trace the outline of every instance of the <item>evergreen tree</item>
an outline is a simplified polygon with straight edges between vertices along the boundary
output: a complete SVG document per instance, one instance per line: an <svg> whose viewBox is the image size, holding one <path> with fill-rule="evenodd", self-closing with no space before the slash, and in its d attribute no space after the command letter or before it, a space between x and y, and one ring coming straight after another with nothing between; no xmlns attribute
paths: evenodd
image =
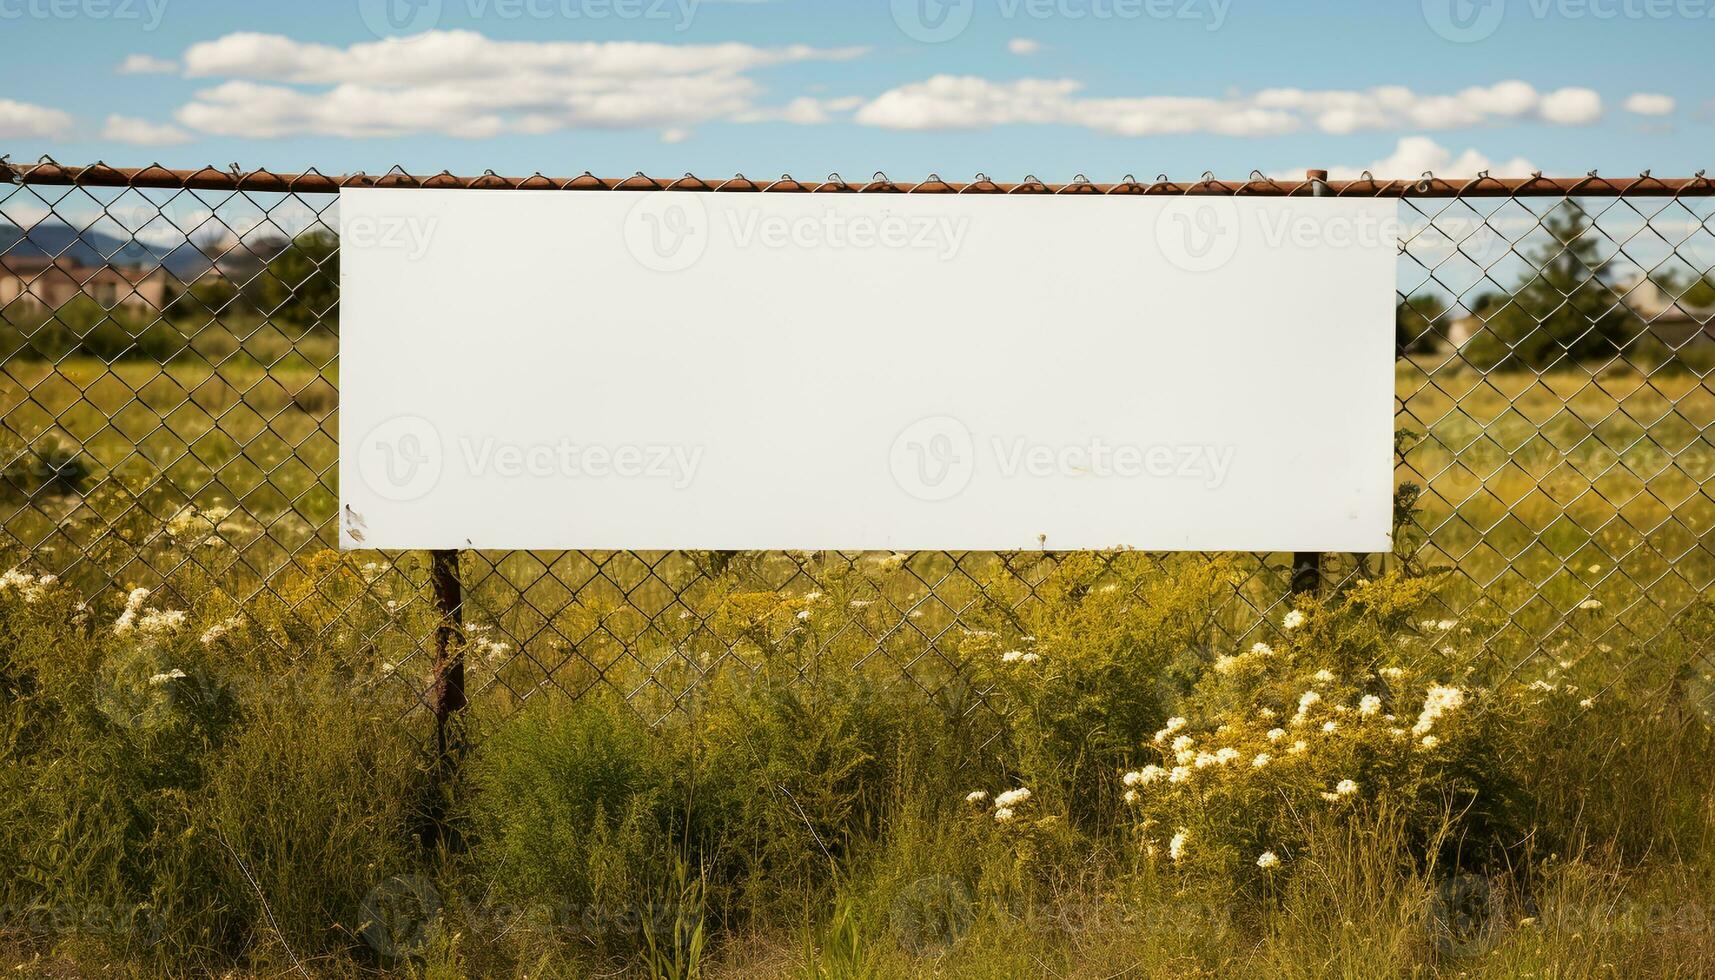
<svg viewBox="0 0 1715 980"><path fill-rule="evenodd" d="M1508 295L1488 296L1479 301L1475 310L1485 326L1465 347L1466 358L1481 369L1497 367L1541 371L1570 361L1603 362L1627 350L1642 328L1623 303L1622 291L1605 279L1606 265L1600 238L1581 206L1565 200L1546 216L1542 225L1552 238L1527 256L1533 268Z"/></svg>

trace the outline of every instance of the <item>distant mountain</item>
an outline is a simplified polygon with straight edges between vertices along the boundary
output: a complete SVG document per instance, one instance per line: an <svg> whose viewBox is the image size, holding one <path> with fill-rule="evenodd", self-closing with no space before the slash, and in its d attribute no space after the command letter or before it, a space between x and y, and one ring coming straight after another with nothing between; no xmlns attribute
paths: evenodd
<svg viewBox="0 0 1715 980"><path fill-rule="evenodd" d="M124 239L92 229L80 231L62 222L42 221L23 229L8 223L0 223L0 257L47 257L62 256L87 266L107 264L148 267L163 266L182 281L190 281L210 267L211 262L188 240L171 248L156 247L134 239Z"/></svg>

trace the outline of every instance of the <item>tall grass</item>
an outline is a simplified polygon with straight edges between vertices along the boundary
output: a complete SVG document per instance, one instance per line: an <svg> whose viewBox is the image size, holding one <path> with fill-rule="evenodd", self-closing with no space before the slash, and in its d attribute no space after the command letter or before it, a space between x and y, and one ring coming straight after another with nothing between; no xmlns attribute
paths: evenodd
<svg viewBox="0 0 1715 980"><path fill-rule="evenodd" d="M1680 618L1668 643L1516 660L1438 617L1439 574L1356 583L1268 625L1263 647L1229 641L1237 569L1222 561L1119 555L1067 559L1025 584L1012 572L985 582L949 636L878 643L862 624L898 567L884 560L805 595L760 588L741 562L693 601L726 655L700 657L690 633L678 709L660 716L599 686L581 699L478 697L467 720L469 749L452 769L431 765L418 699L425 679L411 653L432 627L407 577L364 558L325 555L271 581L265 598L236 609L186 581L82 601L77 591L29 567L0 579L0 950L22 972L101 970L145 976L207 973L440 976L1060 976L1699 975L1715 970L1710 910L1715 798L1705 765L1715 747L1697 668L1713 616ZM497 685L515 654L475 622L465 652L475 675ZM159 553L198 552L209 528L181 519ZM901 670L914 657L956 657L953 673Z"/></svg>

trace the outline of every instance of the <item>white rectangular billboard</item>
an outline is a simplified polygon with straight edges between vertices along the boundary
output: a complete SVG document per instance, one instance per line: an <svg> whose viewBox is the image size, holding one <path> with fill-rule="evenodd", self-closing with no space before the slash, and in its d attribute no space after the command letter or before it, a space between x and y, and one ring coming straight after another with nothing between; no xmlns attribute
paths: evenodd
<svg viewBox="0 0 1715 980"><path fill-rule="evenodd" d="M1391 546L1396 205L1377 199L349 189L341 193L340 420L341 543L344 547L540 549L1105 549L1377 552Z"/></svg>

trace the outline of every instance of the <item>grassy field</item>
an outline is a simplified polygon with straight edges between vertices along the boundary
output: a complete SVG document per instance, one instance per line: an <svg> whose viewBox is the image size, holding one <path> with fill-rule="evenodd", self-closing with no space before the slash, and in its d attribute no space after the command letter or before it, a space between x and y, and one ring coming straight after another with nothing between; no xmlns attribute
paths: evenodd
<svg viewBox="0 0 1715 980"><path fill-rule="evenodd" d="M1443 596L1451 611L1488 626L1493 642L1533 644L1564 629L1566 613L1592 597L1621 612L1615 627L1634 636L1652 636L1715 579L1715 557L1703 542L1715 524L1709 481L1715 474L1715 390L1695 372L1659 369L1648 376L1630 371L1481 374L1451 362L1420 358L1398 368L1397 428L1409 433L1397 478L1425 487L1408 544L1420 560L1461 573ZM333 543L337 449L337 368L332 337L292 343L279 336L251 338L242 353L221 347L219 368L196 356L166 365L75 357L57 363L9 360L0 376L0 457L8 461L0 521L8 535L86 586L150 582L159 576L133 549L184 505L236 508L239 514L220 529L233 548L223 555L232 590L245 595L293 557ZM663 601L636 592L653 578L682 584L697 576L696 562L648 557L593 559L584 555L522 554L488 556L470 563L470 583L498 613L524 592L520 631L544 626L536 611L557 608L572 598L543 577L664 607ZM1278 599L1286 556L1260 556L1255 603L1267 605ZM924 575L945 577L935 558L924 556ZM1335 560L1336 573L1378 565ZM93 547L101 552L94 561L75 560Z"/></svg>
<svg viewBox="0 0 1715 980"><path fill-rule="evenodd" d="M1715 633L1708 611L1683 620L1669 641L1584 653L1544 650L1521 666L1438 612L1445 575L1394 573L1269 618L1266 646L1229 635L1246 567L1221 559L1083 555L974 567L959 626L943 629L887 607L897 595L935 603L916 566L878 556L776 589L770 562L740 558L681 598L682 617L580 607L557 616L563 628L628 635L627 617L657 624L629 649L675 655L628 704L623 686L597 685L582 698L508 699L504 686L541 677L548 648L472 622L463 652L478 682L496 685L464 718L452 768L428 758L422 665L396 659L433 626L409 577L366 556L321 554L271 579L269 591L238 609L217 600L180 606L176 595L210 591L195 565L181 565L170 588L80 603L75 591L25 565L0 585L0 963L25 976L1020 976L1705 976L1715 969L1715 796L1704 761L1715 746L1698 656ZM643 677L601 659L623 644L580 642L555 683ZM166 565L205 548L209 527L185 521L148 549ZM1614 618L1594 607L1577 615L1598 636Z"/></svg>
<svg viewBox="0 0 1715 980"><path fill-rule="evenodd" d="M1396 555L1331 558L1332 592L1288 618L1286 556L467 552L464 656L473 693L455 769L426 757L434 613L424 554L331 553L338 382L332 348L287 348L221 363L6 362L0 384L14 573L0 587L0 954L18 975L785 976L1703 976L1715 972L1715 799L1702 762L1713 748L1710 669L1711 387L1691 372L1483 375L1419 361L1399 367L1400 480L1422 485Z"/></svg>

